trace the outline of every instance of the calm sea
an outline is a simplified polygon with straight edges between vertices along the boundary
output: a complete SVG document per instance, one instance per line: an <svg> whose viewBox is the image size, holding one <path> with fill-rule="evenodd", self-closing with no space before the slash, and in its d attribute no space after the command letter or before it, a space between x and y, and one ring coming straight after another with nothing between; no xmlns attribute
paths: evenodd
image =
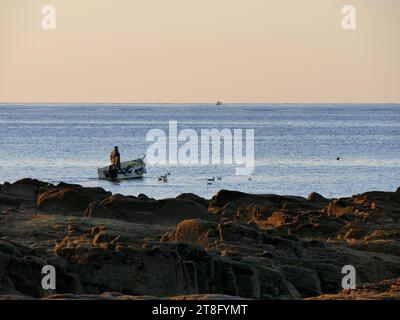
<svg viewBox="0 0 400 320"><path fill-rule="evenodd" d="M240 190L245 192L288 194L305 196L314 190L328 197L343 196L374 190L394 191L400 184L400 105L224 105L220 106L200 104L176 105L139 104L135 105L107 105L103 104L83 105L57 105L1 104L0 109L0 183L30 177L55 183L62 181L90 186L99 186L116 193L137 195L143 193L156 198L173 197L181 193L190 192L209 198L220 189ZM207 129L255 129L255 169L251 178L234 175L235 166L186 165L172 166L148 166L148 173L144 179L117 183L97 180L96 168L108 165L110 150L117 144L120 148L122 160L134 159L145 154L150 143L145 140L149 129L159 128L168 131L168 121L178 121L178 131L189 127L196 130ZM159 182L157 176L171 172L168 183ZM206 180L214 176L221 176L222 180L207 185Z"/></svg>

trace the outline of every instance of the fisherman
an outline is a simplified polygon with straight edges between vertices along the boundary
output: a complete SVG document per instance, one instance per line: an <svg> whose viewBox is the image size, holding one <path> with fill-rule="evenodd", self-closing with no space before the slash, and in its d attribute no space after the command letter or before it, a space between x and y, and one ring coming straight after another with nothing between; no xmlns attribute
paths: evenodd
<svg viewBox="0 0 400 320"><path fill-rule="evenodd" d="M115 146L113 151L111 152L110 156L111 164L116 167L120 170L121 168L120 154L119 151L118 146Z"/></svg>

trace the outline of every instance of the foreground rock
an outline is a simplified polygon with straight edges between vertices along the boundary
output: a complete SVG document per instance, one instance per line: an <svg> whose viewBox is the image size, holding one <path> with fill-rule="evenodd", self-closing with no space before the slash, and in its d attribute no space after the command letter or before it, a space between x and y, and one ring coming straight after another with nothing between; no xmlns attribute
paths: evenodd
<svg viewBox="0 0 400 320"><path fill-rule="evenodd" d="M105 198L102 202L91 202L84 214L89 217L97 217L122 220L130 222L166 225L174 226L179 222L186 219L197 218L217 220L207 213L207 207L196 201L184 199L144 200L133 197L128 197L120 195L116 195Z"/></svg>
<svg viewBox="0 0 400 320"><path fill-rule="evenodd" d="M131 196L113 195L100 188L88 188L67 184L51 185L35 180L25 179L13 184L3 184L0 189L0 295L5 299L47 298L52 299L224 299L236 297L254 299L369 299L398 298L398 286L400 274L400 192L372 192L341 199L327 199L315 193L306 198L290 196L256 195L222 190L209 201L192 194L185 194L173 199L155 200L142 195L137 197ZM55 266L57 273L57 289L48 291L41 289L41 268L48 264ZM341 271L344 265L353 265L357 272L358 291L343 291L341 285L343 275Z"/></svg>
<svg viewBox="0 0 400 320"><path fill-rule="evenodd" d="M343 290L337 294L323 295L313 298L309 298L309 300L400 300L400 278L396 278L394 279L384 280L380 282L372 283L361 284L356 290Z"/></svg>
<svg viewBox="0 0 400 320"><path fill-rule="evenodd" d="M85 188L79 185L61 183L56 186L38 182L37 180L24 179L13 184L4 185L0 194L0 204L18 207L28 200L36 203L38 210L51 214L62 215L85 216L95 218L102 218L122 220L129 222L175 226L179 222L186 219L198 218L216 220L216 217L208 214L207 209L208 201L194 195L182 195L175 199L153 200L142 194L137 197L131 196L113 195L101 188Z"/></svg>

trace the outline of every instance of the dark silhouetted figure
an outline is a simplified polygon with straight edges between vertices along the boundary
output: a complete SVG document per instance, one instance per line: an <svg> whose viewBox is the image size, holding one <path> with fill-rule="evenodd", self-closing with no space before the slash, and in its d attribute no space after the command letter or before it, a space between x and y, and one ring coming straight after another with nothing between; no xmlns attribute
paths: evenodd
<svg viewBox="0 0 400 320"><path fill-rule="evenodd" d="M119 152L118 146L115 146L113 151L111 152L110 156L111 164L115 166L119 169L121 169L120 153Z"/></svg>

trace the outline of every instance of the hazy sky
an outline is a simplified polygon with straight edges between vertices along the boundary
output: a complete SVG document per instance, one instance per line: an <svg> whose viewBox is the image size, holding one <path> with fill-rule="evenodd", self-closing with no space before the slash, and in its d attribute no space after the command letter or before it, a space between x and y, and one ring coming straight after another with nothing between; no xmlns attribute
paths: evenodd
<svg viewBox="0 0 400 320"><path fill-rule="evenodd" d="M400 0L112 0L0 0L0 102L214 102L218 100L231 102L400 102ZM357 30L345 31L341 28L342 6L347 4L354 5L357 10ZM47 4L55 5L57 15L57 29L49 31L43 30L41 8Z"/></svg>

